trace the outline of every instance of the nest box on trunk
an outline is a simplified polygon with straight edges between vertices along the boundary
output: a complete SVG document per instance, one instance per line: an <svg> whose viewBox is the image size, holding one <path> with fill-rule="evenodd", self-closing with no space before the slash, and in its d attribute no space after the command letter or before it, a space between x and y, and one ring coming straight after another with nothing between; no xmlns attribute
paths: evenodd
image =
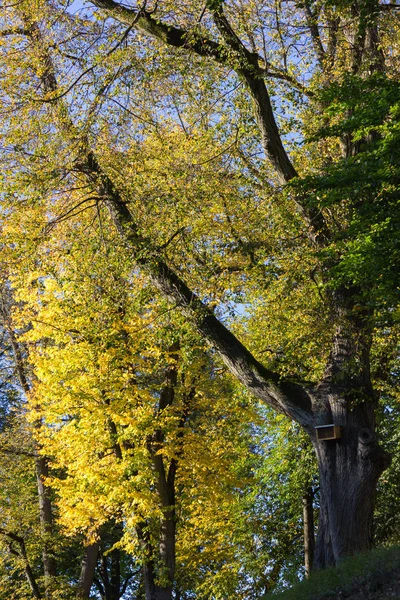
<svg viewBox="0 0 400 600"><path fill-rule="evenodd" d="M341 430L340 426L332 424L327 425L315 426L317 439L318 441L325 440L333 440L341 438Z"/></svg>

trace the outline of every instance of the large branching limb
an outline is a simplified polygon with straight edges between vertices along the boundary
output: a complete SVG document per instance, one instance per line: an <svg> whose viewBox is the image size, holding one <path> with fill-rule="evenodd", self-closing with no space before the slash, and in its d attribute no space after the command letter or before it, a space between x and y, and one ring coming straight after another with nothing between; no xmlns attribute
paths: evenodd
<svg viewBox="0 0 400 600"><path fill-rule="evenodd" d="M168 299L183 310L202 336L215 348L228 368L249 391L276 410L305 425L312 423L311 400L304 386L281 378L278 374L266 369L222 322L215 315L187 285L180 276L169 267L159 249L153 247L151 241L142 236L126 203L108 175L103 170L96 156L89 148L88 142L83 140L81 145L82 153L80 161L76 165L76 169L86 176L107 209L124 245L127 257L147 274L154 285ZM40 44L41 52L45 52L44 59L46 68L42 80L44 94L52 90L55 79L54 71L50 74L47 69L50 63L50 56L40 36L34 38L35 44ZM67 114L67 107L59 100L58 110L54 111L56 118L61 119L61 127L67 136L72 135L75 139L78 132Z"/></svg>
<svg viewBox="0 0 400 600"><path fill-rule="evenodd" d="M254 102L256 119L260 130L264 151L277 172L282 183L287 183L298 176L297 172L286 151L277 125L268 91L260 72L258 57L249 51L233 30L221 8L214 12L214 19L217 27L226 44L231 48L238 61L237 71L245 80ZM295 200L297 207L309 228L311 240L315 243L321 243L327 236L326 225L322 214L319 210L307 206L307 198L299 195Z"/></svg>
<svg viewBox="0 0 400 600"><path fill-rule="evenodd" d="M256 53L250 52L232 29L221 9L214 12L215 22L224 40L226 47L204 35L191 31L186 31L165 23L155 18L152 12L143 9L138 11L122 6L113 0L91 0L93 4L114 18L128 25L135 21L135 27L147 33L168 45L177 48L186 48L200 56L208 57L225 66L234 67L239 75L244 79L254 102L255 115L260 131L262 144L267 157L274 167L283 185L297 176L297 172L284 147L275 118L267 88L264 79L270 77L286 80L304 93L310 95L307 90L290 76L269 64L263 66L264 60ZM307 206L306 198L296 198L296 205L309 227L311 240L320 244L327 236L326 225L321 212Z"/></svg>
<svg viewBox="0 0 400 600"><path fill-rule="evenodd" d="M156 20L151 12L141 9L137 11L121 6L113 0L93 0L93 4L107 12L115 18L129 25L128 29L136 27L161 40L166 44L176 48L185 47L199 55L211 58L224 65L235 68L237 72L245 81L254 102L255 115L260 131L262 144L267 157L274 167L282 184L287 183L297 176L297 172L284 147L275 118L268 91L264 79L265 74L288 80L288 76L284 77L281 72L270 65L262 68L263 59L256 53L250 52L232 29L221 9L214 13L215 22L226 44L226 47L200 34L179 29ZM297 198L295 201L300 212L308 225L312 241L322 241L326 236L324 219L319 211L308 207L304 198ZM55 95L56 86L54 77L49 77L48 54L40 49L45 70L44 74L50 81L43 80L49 95L47 100L55 102L65 96L65 90L60 96ZM37 33L37 24L30 24L34 37Z"/></svg>
<svg viewBox="0 0 400 600"><path fill-rule="evenodd" d="M111 186L111 181L103 181L103 201L108 210L124 244L127 255L147 273L155 287L159 289L163 295L182 309L200 333L217 351L228 368L248 390L279 412L285 414L303 424L309 424L312 420L310 397L302 385L281 379L279 375L265 368L201 300L186 284L164 261L157 251L152 248L150 241L141 237L132 215L116 189ZM92 173L95 169L94 158L92 154Z"/></svg>
<svg viewBox="0 0 400 600"><path fill-rule="evenodd" d="M221 64L225 65L227 61L227 53L221 45L205 36L195 32L190 32L162 22L154 17L153 13L144 9L135 10L122 5L112 0L92 0L92 4L106 13L113 18L128 25L135 23L136 28L158 39L168 45L177 48L189 48L200 56L212 58Z"/></svg>
<svg viewBox="0 0 400 600"><path fill-rule="evenodd" d="M138 11L121 5L113 0L91 0L93 4L117 20L128 25L134 23L136 28L175 48L184 48L189 49L199 56L210 58L225 66L229 66L230 57L226 49L219 43L211 39L202 32L188 31L162 22L154 17L153 12L147 11L143 9ZM305 95L311 97L314 93L289 74L272 65L268 64L260 68L261 77L284 80ZM255 52L255 56L260 65L264 63L263 58Z"/></svg>
<svg viewBox="0 0 400 600"><path fill-rule="evenodd" d="M263 147L269 159L276 169L283 183L291 180L297 174L283 146L263 77L269 70L260 68L259 63L262 59L255 53L250 52L232 30L221 10L215 13L215 22L227 46L222 45L200 34L179 29L156 20L150 12L143 10L138 12L121 6L113 0L93 0L93 4L124 23L131 23L134 19L138 28L162 41L166 44L176 48L184 47L189 49L200 56L208 57L226 66L234 67L245 80L254 101L257 121L261 131Z"/></svg>
<svg viewBox="0 0 400 600"><path fill-rule="evenodd" d="M8 549L11 554L22 560L24 567L24 572L34 598L41 599L42 597L40 590L37 583L31 566L27 554L24 539L20 536L10 531L0 528L0 534L9 540ZM17 551L12 543L17 543L19 549Z"/></svg>
<svg viewBox="0 0 400 600"><path fill-rule="evenodd" d="M298 175L284 148L274 115L269 95L258 64L258 56L249 51L233 30L221 9L214 12L214 21L228 48L230 48L236 70L245 80L254 102L256 119L261 133L262 143L266 155L276 170L282 183L288 182Z"/></svg>

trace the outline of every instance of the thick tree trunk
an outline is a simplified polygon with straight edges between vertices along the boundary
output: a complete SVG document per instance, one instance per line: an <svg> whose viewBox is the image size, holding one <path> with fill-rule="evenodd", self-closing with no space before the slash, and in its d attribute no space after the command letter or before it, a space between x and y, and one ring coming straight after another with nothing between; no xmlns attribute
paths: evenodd
<svg viewBox="0 0 400 600"><path fill-rule="evenodd" d="M167 586L163 586L157 585L154 570L154 566L152 562L148 562L143 565L143 570L145 586L145 592L146 600L171 600L172 596L172 585Z"/></svg>
<svg viewBox="0 0 400 600"><path fill-rule="evenodd" d="M373 431L367 428L351 426L344 428L342 439L322 441L315 443L319 465L320 481L321 505L315 560L315 567L320 568L339 563L342 558L355 553L369 549L372 544L372 522L376 485L379 477L387 465L387 459L376 443Z"/></svg>
<svg viewBox="0 0 400 600"><path fill-rule="evenodd" d="M375 431L375 411L377 407L377 398L372 388L369 367L370 335L364 321L356 320L348 309L339 308L342 318L334 336L332 352L326 368L324 379L318 387L314 399L314 411L315 425L334 424L341 427L341 438L331 440L317 440L315 432L308 429L318 459L320 482L320 511L314 567L321 568L337 564L345 557L369 549L372 544L372 524L376 485L381 473L390 465L390 456L378 446Z"/></svg>

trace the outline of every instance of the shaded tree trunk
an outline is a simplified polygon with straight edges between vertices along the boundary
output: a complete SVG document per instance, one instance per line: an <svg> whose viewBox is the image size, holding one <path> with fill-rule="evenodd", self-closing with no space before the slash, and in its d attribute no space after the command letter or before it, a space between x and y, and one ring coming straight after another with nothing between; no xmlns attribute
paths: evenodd
<svg viewBox="0 0 400 600"><path fill-rule="evenodd" d="M176 544L175 479L179 461L176 457L167 462L159 452L164 443L164 433L162 429L158 429L148 438L147 443L148 449L151 456L156 477L156 482L159 500L163 513L160 525L158 544L151 542L148 532L142 528L138 528L138 534L144 545L148 559L144 562L143 571L146 600L171 600L175 578ZM173 404L175 397L175 392L178 379L178 370L177 363L178 359L179 343L174 343L169 350L171 358L175 362L167 368L158 404L158 414ZM180 425L183 426L187 417L186 408L181 417ZM193 389L185 400L189 402L194 390Z"/></svg>
<svg viewBox="0 0 400 600"><path fill-rule="evenodd" d="M390 464L390 456L381 449L377 442L375 431L375 412L378 401L371 384L369 363L370 339L366 318L355 318L347 306L351 300L349 296L336 299L340 320L334 337L332 352L325 371L324 378L315 391L313 411L316 425L332 423L341 427L341 438L333 440L316 440L315 430L308 429L318 460L320 483L320 513L314 565L319 568L337 564L345 557L369 549L372 544L372 524L376 485L381 474Z"/></svg>
<svg viewBox="0 0 400 600"><path fill-rule="evenodd" d="M145 594L146 600L171 600L172 596L172 585L168 585L162 586L157 584L155 574L154 565L155 564L151 561L144 563L143 570L145 586Z"/></svg>
<svg viewBox="0 0 400 600"><path fill-rule="evenodd" d="M319 465L321 503L315 559L315 567L320 568L339 563L342 558L371 548L372 542L372 523L376 484L382 472L389 465L389 457L378 447L373 427L365 427L365 420L358 410L346 415L346 424L342 429L342 437L338 440L314 441Z"/></svg>
<svg viewBox="0 0 400 600"><path fill-rule="evenodd" d="M304 539L304 556L305 576L308 578L310 574L314 560L315 543L314 530L314 523L313 500L314 495L311 488L308 487L303 497L303 517Z"/></svg>
<svg viewBox="0 0 400 600"><path fill-rule="evenodd" d="M37 484L38 488L39 514L41 528L44 540L42 554L46 591L51 585L51 581L56 575L56 561L51 548L50 539L53 533L53 523L51 493L48 487L45 485L44 480L48 475L47 457L37 457L35 460Z"/></svg>
<svg viewBox="0 0 400 600"><path fill-rule="evenodd" d="M78 598L84 599L89 598L95 572L99 550L99 545L97 542L87 546L85 552L81 565L81 571L78 586Z"/></svg>

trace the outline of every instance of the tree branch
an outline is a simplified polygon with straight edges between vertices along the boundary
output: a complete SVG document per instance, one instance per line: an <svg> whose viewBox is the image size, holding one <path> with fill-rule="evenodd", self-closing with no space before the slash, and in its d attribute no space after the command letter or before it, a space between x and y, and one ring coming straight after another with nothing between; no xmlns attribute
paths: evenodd
<svg viewBox="0 0 400 600"><path fill-rule="evenodd" d="M278 411L303 424L308 424L312 422L311 401L309 395L303 386L287 380L282 380L279 375L265 368L218 318L167 264L158 250L152 246L151 240L142 237L130 211L120 193L110 178L102 169L95 154L90 150L87 140L82 139L82 159L76 167L88 180L102 199L121 238L128 258L137 264L147 274L154 285L166 297L182 309L200 333L217 351L228 368L249 391ZM40 45L40 55L46 67L42 77L44 93L55 90L56 79L51 64L51 58L43 43L38 26L35 30L34 43ZM55 118L62 118L62 126L66 135L71 135L76 142L77 131L72 121L68 119L66 105L60 104L59 110L55 112ZM249 78L256 87L261 86L261 92L266 103L267 118L273 119L272 110L264 82L260 79L250 76L250 66L245 66ZM275 131L289 170L293 168L284 150L275 124ZM108 6L112 0L96 0ZM244 57L248 59L251 54L245 49ZM121 7L122 11L129 10Z"/></svg>
<svg viewBox="0 0 400 600"><path fill-rule="evenodd" d="M9 552L21 558L24 563L24 567L25 575L34 597L40 600L42 597L31 567L27 556L25 544L24 539L13 532L7 531L0 527L0 534L3 535L18 544L20 550L18 554L10 545Z"/></svg>
<svg viewBox="0 0 400 600"><path fill-rule="evenodd" d="M264 151L276 170L282 183L287 182L296 177L297 173L288 156L283 146L282 140L275 120L271 103L265 83L262 78L261 71L258 63L259 57L248 50L232 29L223 12L219 10L214 12L214 21L227 46L232 50L238 63L235 69L245 80L254 102L256 119L260 130Z"/></svg>
<svg viewBox="0 0 400 600"><path fill-rule="evenodd" d="M151 246L150 240L142 238L128 208L109 179L102 174L95 157L90 154L91 174L97 173L101 180L99 193L103 192L103 200L126 248L127 255L146 272L155 286L171 301L175 302L185 313L199 331L217 351L228 368L248 390L278 411L303 424L311 422L311 401L303 386L289 381L281 380L280 376L261 365L237 338L217 318L214 314L172 269L165 263Z"/></svg>
<svg viewBox="0 0 400 600"><path fill-rule="evenodd" d="M250 52L235 33L221 10L214 12L214 19L218 29L226 44L226 49L223 45L195 32L189 32L166 24L154 18L150 12L144 10L136 11L122 6L113 0L91 0L95 6L105 11L111 16L128 25L135 23L135 27L149 34L170 46L177 48L188 48L200 56L208 57L225 66L232 67L232 53L236 71L246 82L249 91L254 101L255 115L260 131L262 144L266 155L276 170L282 184L286 183L297 177L297 173L284 147L274 115L269 95L264 80L264 76L270 76L285 80L294 84L293 78L277 70L274 71L272 65L260 66L265 61L256 53ZM317 235L324 232L325 225L321 214L317 211L308 207L302 198L295 200L299 210L312 232L311 237L315 241ZM304 86L295 86L305 92Z"/></svg>
<svg viewBox="0 0 400 600"><path fill-rule="evenodd" d="M309 29L314 47L315 51L317 55L320 66L322 66L326 55L321 39L315 15L308 1L306 0L303 5L304 7L308 29Z"/></svg>

